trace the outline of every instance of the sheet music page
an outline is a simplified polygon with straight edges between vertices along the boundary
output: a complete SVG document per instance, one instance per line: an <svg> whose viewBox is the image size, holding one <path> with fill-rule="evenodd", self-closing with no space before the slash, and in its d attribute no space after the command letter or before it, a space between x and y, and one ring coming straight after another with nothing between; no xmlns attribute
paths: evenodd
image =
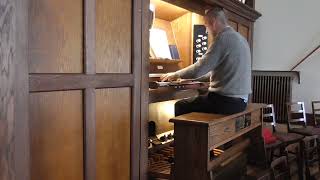
<svg viewBox="0 0 320 180"><path fill-rule="evenodd" d="M160 29L154 28L153 27L150 31L150 46L152 49L152 50L157 58L172 59L169 47L168 42L167 36L165 31Z"/></svg>

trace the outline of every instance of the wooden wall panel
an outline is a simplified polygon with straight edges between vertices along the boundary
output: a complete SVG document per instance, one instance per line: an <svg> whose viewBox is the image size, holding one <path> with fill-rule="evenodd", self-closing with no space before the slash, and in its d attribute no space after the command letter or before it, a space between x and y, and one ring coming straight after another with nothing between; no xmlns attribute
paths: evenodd
<svg viewBox="0 0 320 180"><path fill-rule="evenodd" d="M29 106L30 112L31 153L31 180L83 180L83 169L83 112L82 91L62 91L56 92L34 93L30 94L30 102Z"/></svg>
<svg viewBox="0 0 320 180"><path fill-rule="evenodd" d="M14 60L14 53L16 49L15 28L15 22L16 18L14 9L15 9L14 1L6 0L0 2L1 13L0 14L0 180L14 180L14 164L11 157L13 149L14 143L13 145L14 136L13 127L15 123L14 114L14 79L15 75Z"/></svg>
<svg viewBox="0 0 320 180"><path fill-rule="evenodd" d="M236 31L238 31L238 23L231 20L229 20L229 25Z"/></svg>
<svg viewBox="0 0 320 180"><path fill-rule="evenodd" d="M97 180L130 180L130 143L131 109L131 92L130 88L115 88L113 89L100 89L96 90L96 136L97 140L96 144L97 156Z"/></svg>
<svg viewBox="0 0 320 180"><path fill-rule="evenodd" d="M249 27L247 27L239 23L238 26L238 32L244 37L248 40L249 40Z"/></svg>
<svg viewBox="0 0 320 180"><path fill-rule="evenodd" d="M183 68L191 64L192 62L192 54L191 49L192 51L192 46L191 42L192 42L191 38L192 28L191 30L192 18L192 13L188 13L186 14L171 22L171 23L175 37L176 37L177 46L180 56L181 61L183 62L178 65L182 68Z"/></svg>
<svg viewBox="0 0 320 180"><path fill-rule="evenodd" d="M131 38L132 16L132 0L96 0L96 73L131 73Z"/></svg>
<svg viewBox="0 0 320 180"><path fill-rule="evenodd" d="M83 72L83 7L82 0L30 0L29 15L29 53L30 73L79 73Z"/></svg>
<svg viewBox="0 0 320 180"><path fill-rule="evenodd" d="M166 31L167 36L169 45L176 45L176 43L174 35L172 30L171 23L168 21L156 18L155 18L153 26L153 28L163 29L162 30Z"/></svg>
<svg viewBox="0 0 320 180"><path fill-rule="evenodd" d="M174 5L161 0L150 0L150 3L155 5L155 12L156 10L155 16L158 18L163 19L167 21L171 21L187 13L189 11L187 10Z"/></svg>

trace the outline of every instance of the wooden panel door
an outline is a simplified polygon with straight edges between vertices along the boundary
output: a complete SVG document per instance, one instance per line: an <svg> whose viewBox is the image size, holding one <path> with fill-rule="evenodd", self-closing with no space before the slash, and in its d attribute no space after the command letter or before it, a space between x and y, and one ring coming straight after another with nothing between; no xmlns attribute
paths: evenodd
<svg viewBox="0 0 320 180"><path fill-rule="evenodd" d="M97 180L114 179L122 180L126 180L130 179L130 156L130 128L131 124L130 119L131 111L130 107L131 101L131 92L130 88L115 88L113 89L100 89L96 90L96 121L97 143L96 149L97 159Z"/></svg>
<svg viewBox="0 0 320 180"><path fill-rule="evenodd" d="M83 0L77 0L67 1L63 0L29 0L30 3L29 8L29 52L28 50L29 58L29 73L83 73L83 22L82 18L84 13L83 8Z"/></svg>
<svg viewBox="0 0 320 180"><path fill-rule="evenodd" d="M77 90L75 91L40 92L38 93L30 93L30 117L31 151L32 152L31 161L31 174L32 180L38 180L75 179L84 180L82 167L84 161L83 156L83 112L82 91Z"/></svg>
<svg viewBox="0 0 320 180"><path fill-rule="evenodd" d="M31 177L32 180L58 180L120 180L139 179L145 177L145 169L143 161L147 158L141 156L141 150L146 144L141 145L141 141L145 141L146 135L147 114L142 113L142 109L147 109L148 102L146 98L148 93L147 82L141 79L147 79L147 66L142 57L147 57L148 49L146 42L142 42L142 33L147 31L147 26L143 26L148 7L143 4L141 0L78 0L67 1L59 0L29 0L29 39L28 43L29 77L29 109ZM142 156L146 156L146 151Z"/></svg>

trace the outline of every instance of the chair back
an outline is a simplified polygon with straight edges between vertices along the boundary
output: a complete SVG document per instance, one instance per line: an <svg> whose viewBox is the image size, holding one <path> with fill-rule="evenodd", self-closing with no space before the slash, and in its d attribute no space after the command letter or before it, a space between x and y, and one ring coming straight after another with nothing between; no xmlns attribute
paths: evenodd
<svg viewBox="0 0 320 180"><path fill-rule="evenodd" d="M271 179L276 180L290 180L290 169L288 163L287 158L286 156L282 156L276 159L271 162L271 170L272 172Z"/></svg>
<svg viewBox="0 0 320 180"><path fill-rule="evenodd" d="M312 101L312 108L314 120L314 125L316 126L320 125L320 101Z"/></svg>
<svg viewBox="0 0 320 180"><path fill-rule="evenodd" d="M307 126L306 117L305 107L304 102L293 102L291 103L287 103L287 108L288 120L287 122L288 128L289 131L293 125L301 125L305 127Z"/></svg>
<svg viewBox="0 0 320 180"><path fill-rule="evenodd" d="M268 124L268 125L272 126L273 132L277 131L276 130L275 128L276 126L275 113L273 104L268 104L265 108L264 106L263 113L263 120L264 124Z"/></svg>

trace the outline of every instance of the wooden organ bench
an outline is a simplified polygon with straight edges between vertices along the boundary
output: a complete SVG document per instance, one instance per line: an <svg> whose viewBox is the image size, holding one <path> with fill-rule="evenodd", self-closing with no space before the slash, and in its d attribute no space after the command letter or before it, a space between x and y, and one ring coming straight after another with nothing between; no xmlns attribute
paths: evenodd
<svg viewBox="0 0 320 180"><path fill-rule="evenodd" d="M166 165L161 167L173 168L171 172L162 168L161 171L166 172L168 179L177 180L201 180L224 179L221 177L217 178L223 169L223 166L227 166L237 159L238 164L249 162L259 163L261 164L265 163L265 154L263 140L261 136L262 108L266 106L263 104L249 104L246 110L240 113L229 115L225 115L201 113L194 112L176 117L170 120L170 122L174 123L174 164L173 166ZM233 168L238 166L236 163ZM228 172L232 171L232 167ZM156 171L157 167L153 170ZM245 171L246 169L241 170Z"/></svg>

